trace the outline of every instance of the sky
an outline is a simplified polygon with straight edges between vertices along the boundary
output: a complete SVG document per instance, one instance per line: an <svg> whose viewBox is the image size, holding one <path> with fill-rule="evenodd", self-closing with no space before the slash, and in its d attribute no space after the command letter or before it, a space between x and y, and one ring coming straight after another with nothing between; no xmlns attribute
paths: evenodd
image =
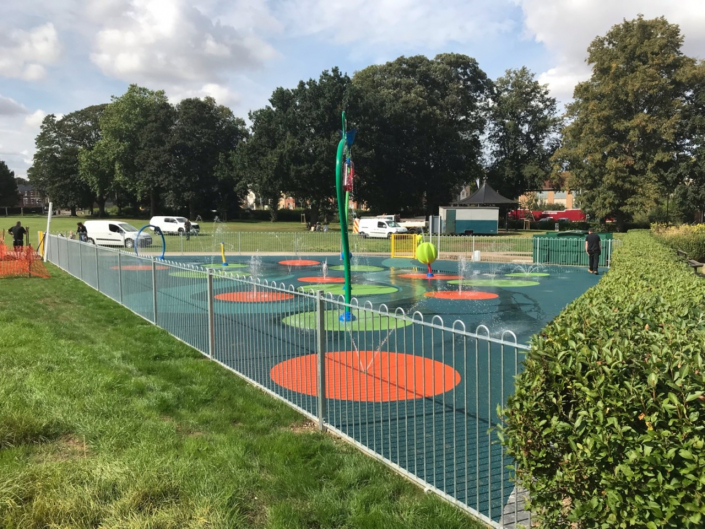
<svg viewBox="0 0 705 529"><path fill-rule="evenodd" d="M705 60L705 11L700 0L213 0L1 0L0 5L0 156L19 177L25 177L34 153L34 140L46 114L62 115L121 95L131 83L165 91L173 103L187 97L211 96L245 119L249 111L264 106L275 87L294 87L299 80L317 78L322 71L336 66L351 75L367 66L386 62L401 56L455 52L472 56L492 79L511 68L528 67L562 104L570 101L575 84L589 77L590 70L585 61L588 44L625 18L665 16L670 22L679 24L685 37L684 52Z"/></svg>

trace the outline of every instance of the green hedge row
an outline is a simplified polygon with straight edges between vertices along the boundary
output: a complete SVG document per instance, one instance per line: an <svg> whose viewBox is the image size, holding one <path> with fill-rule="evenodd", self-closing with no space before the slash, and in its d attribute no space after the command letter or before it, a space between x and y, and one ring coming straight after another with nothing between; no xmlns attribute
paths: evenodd
<svg viewBox="0 0 705 529"><path fill-rule="evenodd" d="M516 392L504 410L503 442L516 461L518 483L529 491L533 510L544 528L703 528L705 524L705 282L678 260L675 253L646 231L628 232L613 258L613 267L599 283L570 305L534 339L522 374L517 378Z"/></svg>
<svg viewBox="0 0 705 529"><path fill-rule="evenodd" d="M674 249L683 251L689 256L687 258L702 262L705 261L705 225L702 224L694 226L686 225L668 227L664 225L654 224L651 228L652 232L664 243Z"/></svg>

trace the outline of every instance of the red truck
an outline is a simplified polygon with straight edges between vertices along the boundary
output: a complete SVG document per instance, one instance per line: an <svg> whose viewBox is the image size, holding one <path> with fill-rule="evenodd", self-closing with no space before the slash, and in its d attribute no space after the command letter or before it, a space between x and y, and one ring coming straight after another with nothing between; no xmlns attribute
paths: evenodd
<svg viewBox="0 0 705 529"><path fill-rule="evenodd" d="M586 216L584 212L580 209L568 209L560 211L543 211L544 218L549 218L557 222L563 221L578 222L582 222L586 221Z"/></svg>
<svg viewBox="0 0 705 529"><path fill-rule="evenodd" d="M547 218L546 212L535 210L537 211L531 211L523 209L516 210L511 210L508 215L509 220L521 220L527 217L530 212L534 221L543 220L541 219Z"/></svg>

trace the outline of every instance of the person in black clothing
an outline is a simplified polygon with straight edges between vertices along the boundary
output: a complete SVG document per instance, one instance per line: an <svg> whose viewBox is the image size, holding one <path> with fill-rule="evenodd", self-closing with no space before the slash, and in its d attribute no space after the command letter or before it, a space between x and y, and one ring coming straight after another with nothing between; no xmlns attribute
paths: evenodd
<svg viewBox="0 0 705 529"><path fill-rule="evenodd" d="M186 240L189 241L192 227L190 220L186 219L185 223L184 224L184 228L186 236Z"/></svg>
<svg viewBox="0 0 705 529"><path fill-rule="evenodd" d="M599 236L593 229L589 229L585 242L585 250L589 257L589 265L588 272L598 275L598 270L599 259L601 252L601 240Z"/></svg>
<svg viewBox="0 0 705 529"><path fill-rule="evenodd" d="M83 242L87 242L87 230L85 226L84 226L82 222L78 222L77 225L77 233L80 241Z"/></svg>
<svg viewBox="0 0 705 529"><path fill-rule="evenodd" d="M13 235L13 244L16 250L21 249L24 245L24 238L26 233L26 229L22 226L19 220L16 225L9 229L9 233Z"/></svg>

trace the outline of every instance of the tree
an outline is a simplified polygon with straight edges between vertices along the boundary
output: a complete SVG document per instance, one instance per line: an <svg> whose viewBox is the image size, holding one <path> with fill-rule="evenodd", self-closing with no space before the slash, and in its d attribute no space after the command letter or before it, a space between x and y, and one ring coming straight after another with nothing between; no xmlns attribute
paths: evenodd
<svg viewBox="0 0 705 529"><path fill-rule="evenodd" d="M613 26L606 36L596 38L588 49L588 63L593 66L590 80L577 84L574 94L575 101L567 107L570 122L564 129L563 144L555 156L555 172L570 170L571 188L580 190L579 201L583 208L599 217L614 217L620 230L635 213L647 210L654 206L660 194L672 192L679 179L690 172L686 166L692 162L688 122L692 112L694 89L701 83L702 67L681 52L683 40L678 26L670 24L663 18L647 20L640 16L636 19Z"/></svg>
<svg viewBox="0 0 705 529"><path fill-rule="evenodd" d="M285 184L285 176L289 170L289 166L282 143L284 129L282 112L278 112L270 106L249 113L249 117L252 123L250 137L241 144L235 153L230 156L231 172L240 176L240 180L246 182L251 190L266 204L270 207L271 221L276 220L279 199Z"/></svg>
<svg viewBox="0 0 705 529"><path fill-rule="evenodd" d="M439 205L447 204L463 183L470 180L481 172L481 138L485 124L484 112L492 84L474 59L461 54L441 54L431 60L423 56L401 57L383 65L371 66L355 74L352 83L349 118L359 129L354 149L358 179L355 196L374 209L390 212L434 212Z"/></svg>
<svg viewBox="0 0 705 529"><path fill-rule="evenodd" d="M99 216L105 216L105 204L108 196L116 191L117 186L116 179L116 164L105 142L99 141L92 150L84 149L79 152L79 175L81 179L95 194L99 209Z"/></svg>
<svg viewBox="0 0 705 529"><path fill-rule="evenodd" d="M340 118L350 80L348 76L335 69L322 72L317 80L300 81L295 89L276 88L271 96L269 106L250 115L253 122L252 138L238 162L247 166L253 178L253 188L275 208L282 192L292 195L311 209L312 222L334 209L336 190L334 162L341 124Z"/></svg>
<svg viewBox="0 0 705 529"><path fill-rule="evenodd" d="M40 192L50 197L56 206L71 208L71 215L76 216L76 206L93 207L94 195L89 187L79 175L79 152L83 149L92 149L100 135L98 121L98 117L103 109L99 105L71 113L58 120L54 114L44 117L39 134L35 140L36 150L33 160L33 164L28 171L29 180Z"/></svg>
<svg viewBox="0 0 705 529"><path fill-rule="evenodd" d="M495 189L503 195L512 198L517 198L527 191L541 189L551 175L551 157L558 145L558 134L560 126L560 119L557 112L556 100L550 96L546 85L541 85L527 68L516 70L507 70L505 75L495 81L492 104L489 108L488 138L490 146L489 162L487 170L488 178Z"/></svg>
<svg viewBox="0 0 705 529"><path fill-rule="evenodd" d="M14 175L14 172L10 170L6 163L4 161L0 161L0 206L16 206L20 198L17 182Z"/></svg>
<svg viewBox="0 0 705 529"><path fill-rule="evenodd" d="M131 84L126 93L119 97L115 97L105 110L99 122L105 144L101 148L105 155L114 161L116 170L116 183L136 196L138 200L149 200L151 216L156 213L159 194L167 184L171 170L170 136L175 119L175 112L163 91L154 91Z"/></svg>
<svg viewBox="0 0 705 529"><path fill-rule="evenodd" d="M197 209L210 209L217 204L221 218L227 218L229 203L239 204L242 190L238 183L233 180L234 174L229 165L230 155L248 133L243 119L235 117L230 109L216 104L214 99L208 97L202 100L196 98L184 99L176 106L176 118L170 140L170 146L172 158L172 170L167 196L172 206L188 205L190 218L195 218Z"/></svg>

